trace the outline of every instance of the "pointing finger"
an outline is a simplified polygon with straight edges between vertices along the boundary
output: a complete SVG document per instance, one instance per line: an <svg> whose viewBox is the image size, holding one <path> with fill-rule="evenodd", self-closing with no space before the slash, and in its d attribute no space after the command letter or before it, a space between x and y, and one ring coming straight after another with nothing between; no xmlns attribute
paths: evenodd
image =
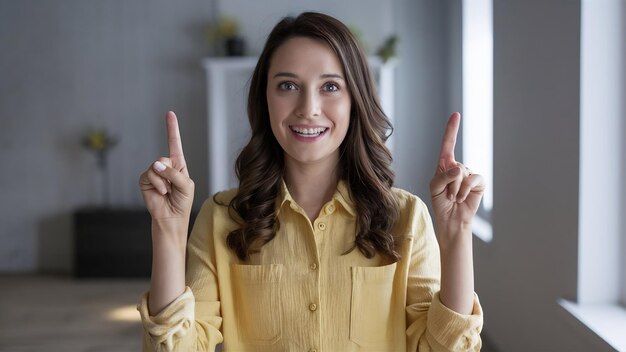
<svg viewBox="0 0 626 352"><path fill-rule="evenodd" d="M450 166L454 166L455 161L454 152L458 132L460 123L460 115L457 111L450 116L444 135L439 159L442 160L442 159Z"/></svg>
<svg viewBox="0 0 626 352"><path fill-rule="evenodd" d="M182 167L185 165L182 144L177 118L173 111L169 111L166 115L167 132L168 138L168 142L170 157L176 164L180 163Z"/></svg>

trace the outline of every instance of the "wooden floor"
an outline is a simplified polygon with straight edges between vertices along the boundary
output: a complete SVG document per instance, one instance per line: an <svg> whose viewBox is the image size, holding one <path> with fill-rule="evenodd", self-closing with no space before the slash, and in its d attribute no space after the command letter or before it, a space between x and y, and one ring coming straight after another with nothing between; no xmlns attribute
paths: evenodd
<svg viewBox="0 0 626 352"><path fill-rule="evenodd" d="M149 288L149 280L76 280L70 277L58 276L13 275L0 275L0 352L69 352L135 352L141 350L141 327L136 306L140 295Z"/></svg>

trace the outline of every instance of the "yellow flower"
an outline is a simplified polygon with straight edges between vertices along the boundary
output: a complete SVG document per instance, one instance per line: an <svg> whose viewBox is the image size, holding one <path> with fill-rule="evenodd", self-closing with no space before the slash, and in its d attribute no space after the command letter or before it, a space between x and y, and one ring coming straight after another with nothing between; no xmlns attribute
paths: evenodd
<svg viewBox="0 0 626 352"><path fill-rule="evenodd" d="M207 36L210 42L235 37L239 34L239 30L240 30L238 21L234 17L226 16L222 16L216 23L210 26L207 30Z"/></svg>
<svg viewBox="0 0 626 352"><path fill-rule="evenodd" d="M116 140L110 136L108 134L105 130L92 130L86 134L83 138L83 145L87 148L96 152L103 151L107 150L111 148L116 144Z"/></svg>
<svg viewBox="0 0 626 352"><path fill-rule="evenodd" d="M96 133L89 135L89 144L90 148L97 150L100 150L105 148L106 142L105 136L101 133Z"/></svg>

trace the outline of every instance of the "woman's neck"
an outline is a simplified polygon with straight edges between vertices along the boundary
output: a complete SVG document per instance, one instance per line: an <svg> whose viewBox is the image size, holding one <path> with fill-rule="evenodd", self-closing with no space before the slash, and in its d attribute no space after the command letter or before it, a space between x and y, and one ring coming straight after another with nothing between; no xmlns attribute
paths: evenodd
<svg viewBox="0 0 626 352"><path fill-rule="evenodd" d="M310 164L303 164L287 157L285 159L285 181L292 198L303 208L311 222L316 219L323 205L331 199L336 189L338 180L337 170L338 162L330 162L327 160L322 162Z"/></svg>

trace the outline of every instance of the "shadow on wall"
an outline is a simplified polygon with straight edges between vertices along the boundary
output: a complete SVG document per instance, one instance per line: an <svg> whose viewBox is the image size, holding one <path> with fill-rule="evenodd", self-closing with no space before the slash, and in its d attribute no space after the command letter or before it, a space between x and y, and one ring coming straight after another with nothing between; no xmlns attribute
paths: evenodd
<svg viewBox="0 0 626 352"><path fill-rule="evenodd" d="M71 274L73 266L73 222L71 213L67 213L43 217L38 224L37 253L37 265L38 271L42 273Z"/></svg>

